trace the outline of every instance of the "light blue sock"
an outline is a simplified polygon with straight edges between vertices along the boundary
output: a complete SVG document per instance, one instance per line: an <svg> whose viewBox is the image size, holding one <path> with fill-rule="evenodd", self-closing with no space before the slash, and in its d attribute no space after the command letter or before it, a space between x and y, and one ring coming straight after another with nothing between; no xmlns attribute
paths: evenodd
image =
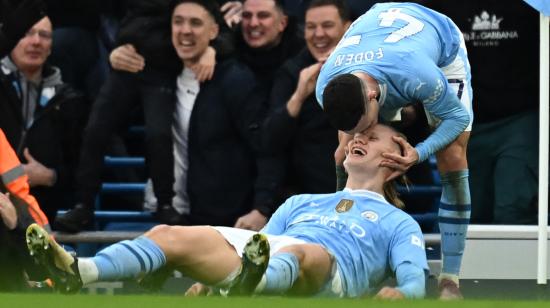
<svg viewBox="0 0 550 308"><path fill-rule="evenodd" d="M158 245L152 240L144 236L142 236L130 241L128 240L117 243L107 247L96 254L92 259L98 268L99 280L104 281L120 279L136 278L156 270L166 264L166 257Z"/></svg>
<svg viewBox="0 0 550 308"><path fill-rule="evenodd" d="M470 218L471 208L471 203L468 178L468 169L458 171L450 172L441 175L442 191L441 201L439 211L439 225L441 236L442 262L443 264L442 273L446 274L459 275L462 257L464 249L467 230Z"/></svg>
<svg viewBox="0 0 550 308"><path fill-rule="evenodd" d="M290 289L298 277L299 269L299 262L297 257L291 253L279 253L271 257L265 273L265 284L260 292L268 294L280 294L285 292Z"/></svg>

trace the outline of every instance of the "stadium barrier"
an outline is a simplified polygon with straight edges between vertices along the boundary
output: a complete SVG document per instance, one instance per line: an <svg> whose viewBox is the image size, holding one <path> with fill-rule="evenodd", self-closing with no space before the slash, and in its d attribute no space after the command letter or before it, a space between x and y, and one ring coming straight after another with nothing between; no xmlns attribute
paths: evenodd
<svg viewBox="0 0 550 308"><path fill-rule="evenodd" d="M98 243L105 244L114 243L120 241L133 239L143 234L145 232L137 231L80 231L82 232L75 233L53 232L54 235L57 241L61 243ZM428 246L439 245L440 241L440 234L425 234L424 236L426 245Z"/></svg>
<svg viewBox="0 0 550 308"><path fill-rule="evenodd" d="M538 230L537 226L503 225L469 225L461 273L461 279L521 280L534 280L537 276L537 250ZM137 237L141 235L144 231L86 231L73 234L54 232L56 238L60 243L83 244L95 243L100 244L108 244ZM431 233L424 235L431 274L433 276L437 276L441 267L438 253L440 241L440 234ZM104 218L103 213L98 216Z"/></svg>

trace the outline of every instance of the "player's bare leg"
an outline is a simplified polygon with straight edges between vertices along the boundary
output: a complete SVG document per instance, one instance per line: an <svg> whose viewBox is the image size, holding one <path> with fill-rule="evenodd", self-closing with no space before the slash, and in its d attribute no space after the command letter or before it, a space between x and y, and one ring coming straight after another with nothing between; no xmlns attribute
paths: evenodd
<svg viewBox="0 0 550 308"><path fill-rule="evenodd" d="M107 247L99 252L92 258L74 258L53 240L49 234L37 225L31 225L27 232L27 243L30 253L35 256L36 260L45 267L54 283L55 288L64 293L73 293L78 291L82 285L93 282L134 278L140 280L159 271L177 269L194 279L209 284L215 284L225 279L229 275L239 269L241 260L234 248L226 242L224 237L214 229L207 227L157 226L144 235L132 240L119 242ZM164 282L160 279L151 284L160 284L151 288L158 289Z"/></svg>
<svg viewBox="0 0 550 308"><path fill-rule="evenodd" d="M296 281L288 293L292 295L312 295L318 293L331 277L332 270L335 260L327 251L324 247L316 244L301 244L299 245L294 245L281 249L281 252L287 251L295 254L298 258L300 266L300 270Z"/></svg>
<svg viewBox="0 0 550 308"><path fill-rule="evenodd" d="M317 294L331 277L334 259L322 246L315 244L297 244L284 247L276 252L271 258L268 267L264 276L256 289L257 293L271 294L306 295Z"/></svg>
<svg viewBox="0 0 550 308"><path fill-rule="evenodd" d="M241 259L235 250L218 231L210 227L204 226L171 226L163 225L154 228L144 235L153 240L161 249L165 255L167 266L177 269L189 277L193 279L209 285L213 285L223 280L240 267Z"/></svg>

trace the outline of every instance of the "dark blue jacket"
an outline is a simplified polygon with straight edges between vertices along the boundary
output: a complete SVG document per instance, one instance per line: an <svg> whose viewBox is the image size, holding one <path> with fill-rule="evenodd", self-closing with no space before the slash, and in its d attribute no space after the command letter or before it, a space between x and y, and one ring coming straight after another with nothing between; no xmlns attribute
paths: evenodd
<svg viewBox="0 0 550 308"><path fill-rule="evenodd" d="M292 118L289 114L286 107L288 101L296 89L301 70L317 62L306 47L296 57L287 60L275 76L269 101L270 107L269 113L263 125L264 132L263 141L266 148L272 152L282 151L286 161L286 187L293 193L325 193L334 192L336 187L334 153L338 143L337 130L331 126L325 114L316 100L314 93L305 100L297 118Z"/></svg>
<svg viewBox="0 0 550 308"><path fill-rule="evenodd" d="M253 74L248 67L234 60L226 60L216 66L213 80L202 84L191 114L189 130L189 166L187 183L191 209L190 222L194 224L233 225L236 219L256 208L265 215L269 215L276 209L276 202L274 198L278 168L271 163L271 159L261 147L259 119L266 105L267 93L260 89Z"/></svg>

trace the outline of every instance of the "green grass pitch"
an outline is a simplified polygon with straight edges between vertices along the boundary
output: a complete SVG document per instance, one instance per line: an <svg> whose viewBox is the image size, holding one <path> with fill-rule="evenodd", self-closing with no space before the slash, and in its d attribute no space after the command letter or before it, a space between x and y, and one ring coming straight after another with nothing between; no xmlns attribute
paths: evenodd
<svg viewBox="0 0 550 308"><path fill-rule="evenodd" d="M478 300L468 300L452 302L445 302L434 300L381 301L369 299L335 299L301 298L264 297L246 298L230 298L212 297L186 298L182 296L130 295L66 295L44 294L0 294L0 307L63 308L67 307L74 308L139 308L143 307L162 308L195 308L233 308L243 308L247 307L262 308L284 308L288 307L311 308L371 308L375 307L390 308L467 308L471 307L492 308L527 308L550 307L549 303L541 301L506 301Z"/></svg>

